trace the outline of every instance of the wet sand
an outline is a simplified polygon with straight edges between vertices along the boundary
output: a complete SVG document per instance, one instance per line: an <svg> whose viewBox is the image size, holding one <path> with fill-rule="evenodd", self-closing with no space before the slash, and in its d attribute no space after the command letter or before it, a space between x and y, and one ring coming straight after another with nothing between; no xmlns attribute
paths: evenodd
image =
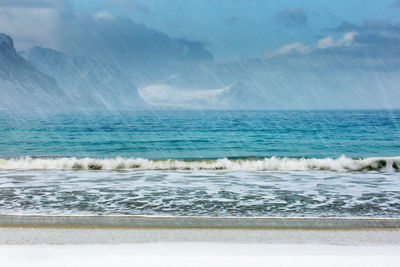
<svg viewBox="0 0 400 267"><path fill-rule="evenodd" d="M201 217L162 217L140 216L51 216L29 215L0 215L0 244L111 244L161 242L218 242L223 243L304 244L318 244L371 245L400 244L400 219L336 218L223 218Z"/></svg>

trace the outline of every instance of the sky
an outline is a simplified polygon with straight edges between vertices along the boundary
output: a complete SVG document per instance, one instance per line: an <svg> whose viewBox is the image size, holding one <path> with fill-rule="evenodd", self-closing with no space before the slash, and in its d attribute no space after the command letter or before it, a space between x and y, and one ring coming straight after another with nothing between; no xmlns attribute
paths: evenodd
<svg viewBox="0 0 400 267"><path fill-rule="evenodd" d="M301 1L285 0L281 1L259 0L251 0L247 1L235 0L132 0L84 1L74 0L75 9L91 13L106 11L116 16L125 16L130 18L134 21L159 30L173 37L204 41L217 59L226 60L251 56L258 56L266 50L276 49L286 44L295 42L312 43L323 36L331 35L328 29L336 27L344 21L359 24L366 20L383 21L390 23L400 23L400 8L396 8L394 0L371 0L361 1L357 0L325 1L315 0Z"/></svg>
<svg viewBox="0 0 400 267"><path fill-rule="evenodd" d="M131 76L145 100L160 105L181 105L206 102L206 97L214 99L208 105L215 105L228 94L232 98L242 96L244 91L249 103L258 102L256 107L265 105L269 108L400 108L393 98L399 96L400 74L400 0L348 0L328 1L310 0L306 1L234 0L69 0L0 0L0 31L13 37L17 50L26 50L35 45L54 49L70 55L82 55L113 62ZM237 100L225 103L227 107ZM209 96L200 92L210 92Z"/></svg>

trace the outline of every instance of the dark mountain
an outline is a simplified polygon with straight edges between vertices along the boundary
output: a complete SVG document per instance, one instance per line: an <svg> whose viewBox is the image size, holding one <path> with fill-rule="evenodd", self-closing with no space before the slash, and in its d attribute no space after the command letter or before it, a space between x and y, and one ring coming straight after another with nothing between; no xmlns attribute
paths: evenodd
<svg viewBox="0 0 400 267"><path fill-rule="evenodd" d="M0 34L0 93L2 96L0 99L0 109L43 109L52 108L60 105L63 94L59 88L55 79L49 75L47 75L40 71L16 52L13 41L8 35Z"/></svg>
<svg viewBox="0 0 400 267"><path fill-rule="evenodd" d="M115 65L98 61L90 58L82 57L70 56L58 51L51 49L39 47L35 47L20 54L29 61L42 72L50 75L56 79L59 85L73 102L79 104L79 108L92 109L136 109L148 106L141 98L138 93L136 88L128 76Z"/></svg>
<svg viewBox="0 0 400 267"><path fill-rule="evenodd" d="M146 103L142 100L129 77L115 65L102 62L88 58L70 56L55 50L38 47L19 53L15 49L12 38L5 34L0 34L0 95L0 110L20 110L24 111L39 110L80 110L84 109L99 110L128 110L148 107Z"/></svg>

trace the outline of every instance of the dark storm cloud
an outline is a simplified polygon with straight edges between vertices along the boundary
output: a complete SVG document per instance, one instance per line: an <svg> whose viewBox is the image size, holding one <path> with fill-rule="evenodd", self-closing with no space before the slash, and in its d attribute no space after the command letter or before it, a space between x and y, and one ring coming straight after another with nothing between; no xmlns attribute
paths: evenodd
<svg viewBox="0 0 400 267"><path fill-rule="evenodd" d="M347 47L343 47L331 52L337 55L345 55L350 58L363 58L370 63L368 65L370 68L374 63L381 66L384 66L385 70L399 69L400 65L400 24L393 24L379 20L366 20L360 24L356 24L347 22L346 21L334 28L329 29L329 31L335 33L356 32L352 45Z"/></svg>
<svg viewBox="0 0 400 267"><path fill-rule="evenodd" d="M289 8L283 10L277 14L275 16L275 20L287 26L293 27L294 26L303 26L307 24L308 19L306 14L304 10L300 8Z"/></svg>
<svg viewBox="0 0 400 267"><path fill-rule="evenodd" d="M208 61L213 59L212 54L205 48L205 44L202 42L183 39L173 38L162 32L133 22L130 18L115 17L105 12L101 12L93 16L73 14L71 18L64 18L64 22L62 27L63 49L71 53L89 55L102 58L106 60L112 60L124 64L136 64L140 63L153 64L154 62L175 61Z"/></svg>
<svg viewBox="0 0 400 267"><path fill-rule="evenodd" d="M75 55L82 55L114 62L123 65L129 65L142 63L151 64L155 62L176 61L195 62L212 60L213 56L205 47L204 42L179 38L173 38L162 32L134 22L129 18L114 15L106 10L93 14L76 12L69 1L59 0L0 0L0 31L6 32L15 38L17 44L24 42L23 49L36 45L55 49ZM133 1L117 0L109 0L108 5L120 5L124 7L140 8L144 6L144 1L137 0ZM39 29L32 31L32 27ZM2 24L2 18L4 22L10 22ZM12 20L8 17L12 16Z"/></svg>

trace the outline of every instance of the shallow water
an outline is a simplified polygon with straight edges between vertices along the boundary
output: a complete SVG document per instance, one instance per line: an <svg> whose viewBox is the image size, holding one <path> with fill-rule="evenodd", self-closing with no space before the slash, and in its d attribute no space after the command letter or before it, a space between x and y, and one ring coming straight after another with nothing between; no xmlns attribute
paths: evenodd
<svg viewBox="0 0 400 267"><path fill-rule="evenodd" d="M214 171L61 171L1 171L0 176L0 212L16 214L60 214L91 215L102 214L190 216L284 216L317 217L321 216L344 217L398 217L400 208L399 174L392 172L343 172L321 171L261 172L236 171L232 172Z"/></svg>

